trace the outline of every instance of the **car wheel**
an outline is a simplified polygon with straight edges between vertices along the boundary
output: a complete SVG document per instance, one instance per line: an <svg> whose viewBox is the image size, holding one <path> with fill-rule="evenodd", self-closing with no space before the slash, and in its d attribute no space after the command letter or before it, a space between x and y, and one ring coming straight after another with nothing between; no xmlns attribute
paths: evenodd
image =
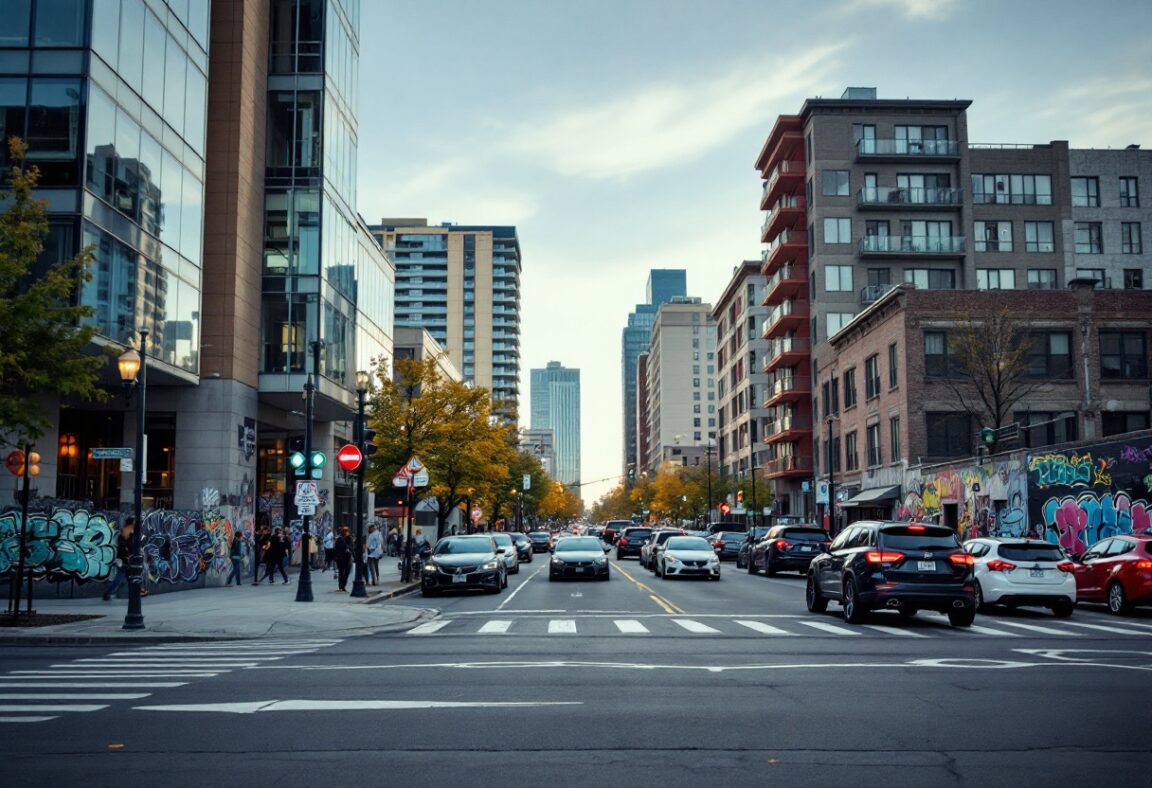
<svg viewBox="0 0 1152 788"><path fill-rule="evenodd" d="M918 608L911 606L902 606L898 608L898 613L901 618L913 618L918 612Z"/></svg>
<svg viewBox="0 0 1152 788"><path fill-rule="evenodd" d="M772 566L769 557L766 552L764 560L764 569L766 576L771 577L776 576L776 570Z"/></svg>
<svg viewBox="0 0 1152 788"><path fill-rule="evenodd" d="M742 569L746 568L747 564L740 558L742 554L738 554L736 561L736 569Z"/></svg>
<svg viewBox="0 0 1152 788"><path fill-rule="evenodd" d="M807 608L810 612L819 613L825 612L828 604L828 600L822 596L817 585L813 573L807 574L806 593L806 602Z"/></svg>
<svg viewBox="0 0 1152 788"><path fill-rule="evenodd" d="M984 597L981 585L979 581L975 581L975 607L977 611L983 613L987 612L990 606L984 601Z"/></svg>
<svg viewBox="0 0 1152 788"><path fill-rule="evenodd" d="M517 564L514 568L514 570L510 573L515 574L519 574L520 570L519 568L519 564L517 562Z"/></svg>
<svg viewBox="0 0 1152 788"><path fill-rule="evenodd" d="M865 617L866 611L860 603L857 597L857 590L853 579L849 578L845 580L843 588L842 605L844 618L847 623L856 624L861 623Z"/></svg>
<svg viewBox="0 0 1152 788"><path fill-rule="evenodd" d="M1107 600L1108 607L1111 612L1115 614L1128 614L1131 610L1131 606L1128 600L1121 584L1117 581L1113 581L1108 587Z"/></svg>
<svg viewBox="0 0 1152 788"><path fill-rule="evenodd" d="M1074 603L1067 599L1061 599L1054 603L1051 608L1053 615L1058 618L1070 618L1075 607Z"/></svg>
<svg viewBox="0 0 1152 788"><path fill-rule="evenodd" d="M758 568L755 563L755 557L751 556L747 564L747 570L748 574L754 575L758 573Z"/></svg>
<svg viewBox="0 0 1152 788"><path fill-rule="evenodd" d="M976 613L976 607L965 605L964 607L951 609L948 613L949 624L954 627L968 627L972 625L974 621Z"/></svg>

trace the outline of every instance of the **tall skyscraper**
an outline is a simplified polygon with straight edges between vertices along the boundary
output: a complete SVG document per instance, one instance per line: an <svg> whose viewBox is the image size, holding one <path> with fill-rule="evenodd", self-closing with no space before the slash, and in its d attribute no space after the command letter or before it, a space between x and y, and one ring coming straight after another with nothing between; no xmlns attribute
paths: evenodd
<svg viewBox="0 0 1152 788"><path fill-rule="evenodd" d="M378 242L394 258L396 266L396 324L425 327L444 348L467 382L489 389L498 409L508 418L519 408L521 254L515 226L464 226L449 224L429 226L426 219L383 219L371 229Z"/></svg>
<svg viewBox="0 0 1152 788"><path fill-rule="evenodd" d="M555 458L555 470L553 477L565 484L575 486L580 484L580 369L565 368L558 361L550 361L545 368L532 369L530 377L530 425L532 429L551 429L554 434Z"/></svg>
<svg viewBox="0 0 1152 788"><path fill-rule="evenodd" d="M682 269L651 269L646 286L647 303L637 305L636 310L629 314L626 327L622 330L622 353L621 360L623 407L623 472L627 474L628 467L637 465L637 360L640 354L647 351L650 343L652 326L659 306L676 297L686 296L686 271Z"/></svg>

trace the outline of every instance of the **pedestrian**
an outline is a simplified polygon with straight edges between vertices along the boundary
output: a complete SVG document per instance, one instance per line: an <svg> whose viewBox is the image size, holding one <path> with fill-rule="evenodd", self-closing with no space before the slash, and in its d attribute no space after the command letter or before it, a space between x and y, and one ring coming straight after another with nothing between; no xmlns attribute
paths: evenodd
<svg viewBox="0 0 1152 788"><path fill-rule="evenodd" d="M335 561L334 548L334 538L333 529L329 528L325 533L323 539L325 567L322 571L326 572L332 569Z"/></svg>
<svg viewBox="0 0 1152 788"><path fill-rule="evenodd" d="M237 587L242 584L241 578L242 566L245 545L244 540L244 531L238 528L233 534L230 545L229 554L232 566L231 572L226 580L226 586L230 586L234 577Z"/></svg>
<svg viewBox="0 0 1152 788"><path fill-rule="evenodd" d="M290 528L284 528L282 532L282 539L284 548L280 560L280 569L281 573L284 577L284 583L288 584L287 570L290 565L291 556L294 548L293 543L293 536Z"/></svg>
<svg viewBox="0 0 1152 788"><path fill-rule="evenodd" d="M103 596L103 601L109 601L111 597L128 578L128 571L132 554L132 535L135 529L135 517L127 516L121 527L117 544L115 565L116 573L106 584Z"/></svg>
<svg viewBox="0 0 1152 788"><path fill-rule="evenodd" d="M379 565L381 557L383 557L383 541L381 535L375 525L369 525L367 539L367 556L368 582L372 585L379 585L379 580L380 570Z"/></svg>
<svg viewBox="0 0 1152 788"><path fill-rule="evenodd" d="M387 544L388 555L391 557L398 555L398 551L396 543L397 537L395 526L390 526L388 529L386 542Z"/></svg>
<svg viewBox="0 0 1152 788"><path fill-rule="evenodd" d="M253 557L253 586L260 584L259 572L264 563L265 553L270 539L270 535L267 526L261 526L253 537L254 556Z"/></svg>
<svg viewBox="0 0 1152 788"><path fill-rule="evenodd" d="M413 538L413 555L420 555L428 550L430 546L421 529L417 529Z"/></svg>
<svg viewBox="0 0 1152 788"><path fill-rule="evenodd" d="M283 583L288 584L288 578L283 566L283 561L287 548L287 542L283 536L281 527L276 527L273 531L265 547L264 558L265 574L263 579L268 580L269 584L274 584L274 572L278 569L283 577Z"/></svg>
<svg viewBox="0 0 1152 788"><path fill-rule="evenodd" d="M353 547L349 528L345 526L341 528L340 536L334 541L334 551L338 577L338 591L345 592L347 583L351 570L353 551Z"/></svg>

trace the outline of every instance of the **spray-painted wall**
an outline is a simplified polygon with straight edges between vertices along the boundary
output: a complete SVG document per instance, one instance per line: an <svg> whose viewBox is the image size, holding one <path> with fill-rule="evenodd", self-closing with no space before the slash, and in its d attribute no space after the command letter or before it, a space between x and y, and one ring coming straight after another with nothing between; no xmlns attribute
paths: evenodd
<svg viewBox="0 0 1152 788"><path fill-rule="evenodd" d="M896 519L954 524L962 539L991 535L1002 536L1022 536L1029 532L1027 510L1027 488L1024 458L1007 458L981 464L909 469L905 479L903 496L896 510ZM949 522L949 510L955 518L955 523Z"/></svg>

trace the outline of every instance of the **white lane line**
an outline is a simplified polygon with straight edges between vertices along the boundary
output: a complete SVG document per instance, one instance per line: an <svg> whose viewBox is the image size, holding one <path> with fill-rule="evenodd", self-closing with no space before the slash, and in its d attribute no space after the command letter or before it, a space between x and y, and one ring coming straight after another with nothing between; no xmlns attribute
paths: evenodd
<svg viewBox="0 0 1152 788"><path fill-rule="evenodd" d="M1016 622L1004 621L997 621L997 625L1013 627L1046 635L1072 637L1080 636L1080 633L1070 632L1037 625Z"/></svg>
<svg viewBox="0 0 1152 788"><path fill-rule="evenodd" d="M406 701L388 700L271 700L247 702L186 705L144 706L132 707L136 710L171 712L205 712L243 714L282 711L328 711L335 710L346 711L430 709L491 708L520 708L583 705L580 701L493 702L486 701L472 702L410 700Z"/></svg>
<svg viewBox="0 0 1152 788"><path fill-rule="evenodd" d="M1124 626L1128 626L1144 628L1152 629L1152 624L1145 623L1133 621L1124 621L1123 624Z"/></svg>
<svg viewBox="0 0 1152 788"><path fill-rule="evenodd" d="M0 692L0 700L10 701L15 700L49 700L58 701L62 700L73 701L96 700L102 701L121 700L134 700L149 697L152 693L20 693L14 693Z"/></svg>
<svg viewBox="0 0 1152 788"><path fill-rule="evenodd" d="M1019 637L1017 633L1006 632L991 628L973 624L967 627L950 627L947 631L959 633L970 633L1001 637Z"/></svg>
<svg viewBox="0 0 1152 788"><path fill-rule="evenodd" d="M1129 629L1124 629L1114 626L1109 626L1094 624L1088 624L1068 621L1063 623L1069 626L1072 626L1107 632L1132 636L1152 636L1152 632L1137 631Z"/></svg>
<svg viewBox="0 0 1152 788"><path fill-rule="evenodd" d="M635 620L617 620L613 623L622 634L648 634L650 630L639 621Z"/></svg>
<svg viewBox="0 0 1152 788"><path fill-rule="evenodd" d="M735 620L735 623L742 626L762 634L777 636L792 636L795 634L784 630L758 621L740 620Z"/></svg>
<svg viewBox="0 0 1152 788"><path fill-rule="evenodd" d="M66 681L42 681L38 680L9 683L7 678L0 678L0 689L46 688L69 689L102 689L171 688L186 686L188 682L88 682Z"/></svg>
<svg viewBox="0 0 1152 788"><path fill-rule="evenodd" d="M17 724L22 723L32 723L43 722L57 719L57 716L34 716L12 717L8 717L0 717L0 724L8 724L13 723Z"/></svg>
<svg viewBox="0 0 1152 788"><path fill-rule="evenodd" d="M862 625L868 628L886 634L908 637L919 638L927 638L931 636L898 627L875 625Z"/></svg>
<svg viewBox="0 0 1152 788"><path fill-rule="evenodd" d="M285 651L277 650L256 652L246 651L227 651L215 652L187 651L117 652L106 656L123 656L142 658L175 658L179 657L196 658L207 658L226 659L230 658L245 659L274 659L303 654L315 654L318 650Z"/></svg>
<svg viewBox="0 0 1152 788"><path fill-rule="evenodd" d="M503 634L508 632L513 622L510 620L494 620L486 623L479 629L477 634Z"/></svg>
<svg viewBox="0 0 1152 788"><path fill-rule="evenodd" d="M496 609L497 612L502 611L515 597L521 590L527 586L529 582L537 576L546 567L542 566L529 576L513 590L511 594L498 605Z"/></svg>
<svg viewBox="0 0 1152 788"><path fill-rule="evenodd" d="M443 620L439 621L434 621L419 625L408 631L406 635L425 635L434 633L447 626L452 623L452 620Z"/></svg>
<svg viewBox="0 0 1152 788"><path fill-rule="evenodd" d="M549 621L548 630L548 634L577 634L576 620L567 619L555 619Z"/></svg>
<svg viewBox="0 0 1152 788"><path fill-rule="evenodd" d="M212 665L245 664L255 664L261 661L279 661L282 657L204 658L137 656L113 658L106 657L96 658L81 658L74 660L72 664L108 663L115 664L148 664L169 665L180 664L195 665L208 664Z"/></svg>
<svg viewBox="0 0 1152 788"><path fill-rule="evenodd" d="M857 636L862 634L858 631L828 623L815 621L801 621L797 623L823 631L832 634L842 636Z"/></svg>
<svg viewBox="0 0 1152 788"><path fill-rule="evenodd" d="M117 679L140 678L174 678L213 677L229 671L168 671L144 672L135 670L127 671L115 670L93 671L67 670L61 671L15 671L20 674L2 677L6 679L31 678L42 679L77 679L96 678Z"/></svg>
<svg viewBox="0 0 1152 788"><path fill-rule="evenodd" d="M64 712L92 712L106 709L109 705L81 704L68 705L46 704L0 704L0 712L53 712L57 713Z"/></svg>
<svg viewBox="0 0 1152 788"><path fill-rule="evenodd" d="M674 618L673 622L689 632L700 634L718 634L720 631L703 623L689 619L682 619Z"/></svg>

